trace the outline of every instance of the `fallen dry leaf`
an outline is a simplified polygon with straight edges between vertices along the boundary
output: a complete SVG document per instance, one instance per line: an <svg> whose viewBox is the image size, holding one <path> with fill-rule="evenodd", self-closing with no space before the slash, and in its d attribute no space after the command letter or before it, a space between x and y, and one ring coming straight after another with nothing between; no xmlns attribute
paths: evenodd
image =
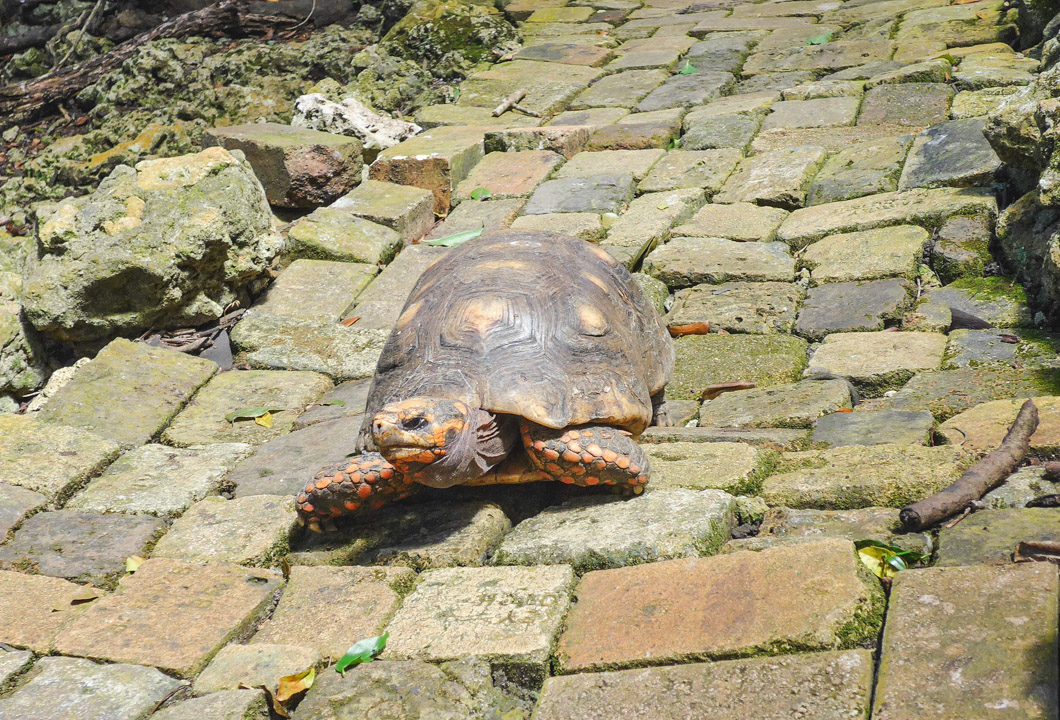
<svg viewBox="0 0 1060 720"><path fill-rule="evenodd" d="M361 316L355 316L342 320L340 324L345 327L350 327L361 319Z"/></svg>
<svg viewBox="0 0 1060 720"><path fill-rule="evenodd" d="M683 325L668 326L668 330L671 337L680 337L690 335L699 335L708 334L710 326L708 322L701 322Z"/></svg>

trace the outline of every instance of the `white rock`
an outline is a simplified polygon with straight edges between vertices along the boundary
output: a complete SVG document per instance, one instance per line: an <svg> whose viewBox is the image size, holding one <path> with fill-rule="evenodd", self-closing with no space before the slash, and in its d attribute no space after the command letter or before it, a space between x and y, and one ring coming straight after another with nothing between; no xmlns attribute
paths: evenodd
<svg viewBox="0 0 1060 720"><path fill-rule="evenodd" d="M295 114L291 124L297 127L303 127L326 132L357 137L363 142L366 149L382 150L397 144L403 140L420 132L422 128L415 124L377 114L354 97L346 97L340 102L329 101L323 94L314 93L299 97L295 103Z"/></svg>

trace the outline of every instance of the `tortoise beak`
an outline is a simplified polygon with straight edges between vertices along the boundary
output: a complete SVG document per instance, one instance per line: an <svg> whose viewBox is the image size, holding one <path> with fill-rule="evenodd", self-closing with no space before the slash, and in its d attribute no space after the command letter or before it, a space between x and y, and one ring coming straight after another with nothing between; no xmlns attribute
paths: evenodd
<svg viewBox="0 0 1060 720"><path fill-rule="evenodd" d="M410 432L404 429L400 418L395 412L382 411L373 418L372 433L374 441L380 453L390 461L400 461L421 455L424 450L430 447L426 438L421 434Z"/></svg>

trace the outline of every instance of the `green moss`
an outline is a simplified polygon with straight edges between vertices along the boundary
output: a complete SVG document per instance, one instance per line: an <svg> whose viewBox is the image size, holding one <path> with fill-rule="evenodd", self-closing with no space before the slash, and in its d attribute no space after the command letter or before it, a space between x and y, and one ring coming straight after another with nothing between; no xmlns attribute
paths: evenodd
<svg viewBox="0 0 1060 720"><path fill-rule="evenodd" d="M948 287L967 291L979 300L1007 300L1013 303L1025 305L1029 302L1024 288L1019 284L1008 278L1002 277L963 277L951 283Z"/></svg>

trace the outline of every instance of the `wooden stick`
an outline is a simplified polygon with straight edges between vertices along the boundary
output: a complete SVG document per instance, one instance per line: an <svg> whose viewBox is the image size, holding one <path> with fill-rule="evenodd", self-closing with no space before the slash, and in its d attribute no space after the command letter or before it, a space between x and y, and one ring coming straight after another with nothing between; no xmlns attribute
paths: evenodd
<svg viewBox="0 0 1060 720"><path fill-rule="evenodd" d="M519 89L508 96L492 111L492 117L498 117L512 108L527 95L527 90L523 89Z"/></svg>
<svg viewBox="0 0 1060 720"><path fill-rule="evenodd" d="M755 383L751 381L743 380L718 383L708 386L701 392L701 401L706 402L716 398L723 393L751 389L755 388Z"/></svg>
<svg viewBox="0 0 1060 720"><path fill-rule="evenodd" d="M901 510L900 519L906 531L921 530L959 513L991 490L1002 484L1022 462L1029 448L1030 439L1038 425L1038 411L1032 400L1028 399L1023 405L1000 446L974 465L949 487Z"/></svg>

